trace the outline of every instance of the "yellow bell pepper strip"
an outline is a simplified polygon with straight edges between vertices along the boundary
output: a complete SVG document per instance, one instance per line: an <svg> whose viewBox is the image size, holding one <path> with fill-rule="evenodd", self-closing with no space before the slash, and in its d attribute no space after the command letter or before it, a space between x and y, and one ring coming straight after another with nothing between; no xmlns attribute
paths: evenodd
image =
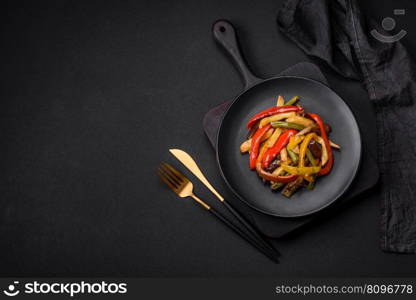
<svg viewBox="0 0 416 300"><path fill-rule="evenodd" d="M255 170L257 158L259 153L259 149L261 141L261 139L265 134L271 127L270 123L269 125L266 126L262 128L259 128L253 136L252 139L250 155L250 168Z"/></svg>
<svg viewBox="0 0 416 300"><path fill-rule="evenodd" d="M269 149L268 150L264 156L263 161L263 168L267 168L274 159L280 152L288 143L290 138L291 137L297 133L297 131L292 129L286 131L282 134L280 136L274 145Z"/></svg>
<svg viewBox="0 0 416 300"><path fill-rule="evenodd" d="M269 181L278 182L291 182L297 179L298 177L297 175L293 175L283 176L275 175L264 170L261 163L257 163L256 166L256 170L259 176Z"/></svg>
<svg viewBox="0 0 416 300"><path fill-rule="evenodd" d="M295 116L287 119L286 122L293 123L305 126L306 127L313 126L314 124L314 122L310 119L299 116Z"/></svg>
<svg viewBox="0 0 416 300"><path fill-rule="evenodd" d="M321 146L322 151L321 158L321 165L324 166L328 161L328 154L324 141L321 137L317 136L314 138Z"/></svg>
<svg viewBox="0 0 416 300"><path fill-rule="evenodd" d="M264 126L269 123L274 122L272 121L277 121L292 117L296 115L294 112L290 112L288 113L284 113L278 114L268 117L264 118L260 121L259 126L260 128Z"/></svg>
<svg viewBox="0 0 416 300"><path fill-rule="evenodd" d="M256 122L266 117L281 113L294 112L303 112L303 108L299 106L291 106L285 105L283 106L275 106L262 111L254 116L249 120L247 124L247 128L250 129L253 127Z"/></svg>
<svg viewBox="0 0 416 300"><path fill-rule="evenodd" d="M286 122L280 121L275 121L271 122L272 126L275 128L279 127L282 128L290 129L294 129L299 131L305 128L305 126L299 124Z"/></svg>
<svg viewBox="0 0 416 300"><path fill-rule="evenodd" d="M304 137L305 136L299 136L295 135L294 137L291 137L289 142L288 147L287 145L288 150L292 150L294 148L303 141Z"/></svg>
<svg viewBox="0 0 416 300"><path fill-rule="evenodd" d="M283 97L279 95L278 97L276 106L283 106L284 104L284 98Z"/></svg>
<svg viewBox="0 0 416 300"><path fill-rule="evenodd" d="M316 160L314 160L313 156L309 149L308 150L308 146L310 142L316 135L315 133L309 133L304 139L299 150L299 154L300 160L299 167L304 167L305 163L305 155L307 156L313 166L316 166ZM314 177L310 174L307 174L302 177L309 182L313 181Z"/></svg>
<svg viewBox="0 0 416 300"><path fill-rule="evenodd" d="M297 167L291 166L284 164L281 165L281 166L283 170L293 175L309 175L318 173L321 169L321 167L320 166L304 167Z"/></svg>
<svg viewBox="0 0 416 300"><path fill-rule="evenodd" d="M296 146L292 149L291 150L298 155L299 155L300 149L298 144L297 146Z"/></svg>
<svg viewBox="0 0 416 300"><path fill-rule="evenodd" d="M287 105L293 105L299 100L299 96L295 96L289 100L286 104Z"/></svg>
<svg viewBox="0 0 416 300"><path fill-rule="evenodd" d="M305 165L305 157L307 148L312 138L316 137L316 134L314 133L309 133L309 134L305 136L300 147L299 156L299 167L304 167Z"/></svg>
<svg viewBox="0 0 416 300"><path fill-rule="evenodd" d="M332 151L327 134L325 130L325 126L322 120L319 115L312 113L308 113L307 116L308 116L317 123L320 129L321 136L324 142L328 157L328 161L318 174L320 176L326 175L326 174L330 173L331 169L332 169L334 160Z"/></svg>

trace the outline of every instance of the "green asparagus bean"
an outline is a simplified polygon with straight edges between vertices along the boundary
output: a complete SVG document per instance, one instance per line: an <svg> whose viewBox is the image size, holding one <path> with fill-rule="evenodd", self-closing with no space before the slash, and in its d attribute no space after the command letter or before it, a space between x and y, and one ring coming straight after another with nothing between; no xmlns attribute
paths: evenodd
<svg viewBox="0 0 416 300"><path fill-rule="evenodd" d="M285 105L293 105L299 100L299 96L295 96L289 100Z"/></svg>
<svg viewBox="0 0 416 300"><path fill-rule="evenodd" d="M299 130L299 131L305 128L305 126L299 124L287 122L281 121L275 121L271 122L271 124L274 128L278 127L282 128L291 129Z"/></svg>
<svg viewBox="0 0 416 300"><path fill-rule="evenodd" d="M273 190L277 190L283 186L285 184L281 182L271 182L271 189Z"/></svg>
<svg viewBox="0 0 416 300"><path fill-rule="evenodd" d="M307 186L308 191L309 190L313 190L315 186L315 182L317 181L314 180L310 182L309 182Z"/></svg>
<svg viewBox="0 0 416 300"><path fill-rule="evenodd" d="M287 151L291 159L295 165L297 164L298 160L298 155L294 152L291 150L287 148Z"/></svg>
<svg viewBox="0 0 416 300"><path fill-rule="evenodd" d="M316 166L317 165L317 161L316 160L313 156L312 152L307 148L306 151L306 155L308 159L312 165L312 166Z"/></svg>

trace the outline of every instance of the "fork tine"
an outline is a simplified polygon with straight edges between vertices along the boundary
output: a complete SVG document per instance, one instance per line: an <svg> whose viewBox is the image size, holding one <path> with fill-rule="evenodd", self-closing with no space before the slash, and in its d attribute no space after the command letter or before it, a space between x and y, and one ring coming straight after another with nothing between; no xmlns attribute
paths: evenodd
<svg viewBox="0 0 416 300"><path fill-rule="evenodd" d="M170 171L166 166L162 165L161 164L161 169L166 176L178 185L181 185L183 182L183 180L179 178Z"/></svg>
<svg viewBox="0 0 416 300"><path fill-rule="evenodd" d="M178 188L182 185L181 184L179 181L172 177L172 175L163 168L161 167L159 167L159 169L162 175L168 180L176 187L174 188Z"/></svg>
<svg viewBox="0 0 416 300"><path fill-rule="evenodd" d="M178 187L179 185L176 181L171 179L161 167L159 167L158 170L159 174L164 178L170 182L174 187Z"/></svg>
<svg viewBox="0 0 416 300"><path fill-rule="evenodd" d="M170 180L169 181L175 188L179 186L178 182L169 177L167 173L166 175L165 169L164 171L160 166L158 169L159 173L164 177L162 178L166 178L166 180Z"/></svg>
<svg viewBox="0 0 416 300"><path fill-rule="evenodd" d="M174 191L176 192L177 188L175 183L174 185L161 171L161 169L158 169L157 172L158 175L161 180L170 188Z"/></svg>
<svg viewBox="0 0 416 300"><path fill-rule="evenodd" d="M175 175L177 176L180 181L185 181L186 178L184 174L183 174L179 171L170 165L171 164L166 163L162 163L162 165L166 167Z"/></svg>
<svg viewBox="0 0 416 300"><path fill-rule="evenodd" d="M183 181L183 177L185 176L168 164L166 163L162 163L161 166L163 170L174 178L174 179L180 183Z"/></svg>

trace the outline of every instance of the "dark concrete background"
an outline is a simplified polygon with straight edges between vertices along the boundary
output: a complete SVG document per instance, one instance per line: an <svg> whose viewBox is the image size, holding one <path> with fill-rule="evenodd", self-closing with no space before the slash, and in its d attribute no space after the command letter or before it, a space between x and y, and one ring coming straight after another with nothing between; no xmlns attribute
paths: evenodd
<svg viewBox="0 0 416 300"><path fill-rule="evenodd" d="M202 129L202 117L208 109L233 97L243 87L237 73L215 44L209 30L216 19L229 19L237 28L246 58L256 73L262 76L271 76L298 62L309 59L277 30L275 18L282 1L188 1L6 1L1 3L1 56L0 167L1 196L0 215L0 276L223 276L338 277L371 276L415 276L416 257L412 255L385 254L379 249L379 194L373 189L342 212L296 236L276 243L283 254L281 265L274 265L189 200L179 199L159 182L154 171L162 159L177 164L167 152L170 147L184 148L195 157L211 182L227 197L232 197L219 176L214 155ZM415 1L362 1L368 14L379 20L392 14L393 8L405 8L407 15L396 18L400 27L409 31L403 42L411 51L416 49ZM346 101L362 101L363 113L370 105L360 84L342 79L323 65L322 68L331 85ZM201 197L212 199L208 191L197 184L196 191ZM374 115L368 115L368 127L374 125ZM364 134L374 146L375 135Z"/></svg>

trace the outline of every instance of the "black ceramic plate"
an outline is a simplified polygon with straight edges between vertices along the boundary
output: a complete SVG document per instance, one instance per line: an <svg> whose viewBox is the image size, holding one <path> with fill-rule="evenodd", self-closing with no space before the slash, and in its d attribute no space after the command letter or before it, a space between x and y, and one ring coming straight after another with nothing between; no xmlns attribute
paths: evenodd
<svg viewBox="0 0 416 300"><path fill-rule="evenodd" d="M343 100L333 91L323 84L310 79L298 77L278 77L263 81L251 87L237 97L224 115L218 135L217 143L217 158L222 176L232 191L243 201L252 207L260 211L271 215L283 217L295 217L304 216L318 211L329 205L341 196L348 188L352 182L358 170L361 156L361 141L359 128L352 112ZM342 147L341 151L333 151L335 160L332 172L328 175L319 178L313 191L302 189L297 192L290 198L286 198L278 192L274 192L270 189L269 184L264 184L255 171L250 171L248 154L240 154L240 144L247 138L246 122L255 114L276 104L277 95L282 95L285 99L289 99L296 95L300 97L300 103L306 111L318 114L332 127L331 139Z"/></svg>

